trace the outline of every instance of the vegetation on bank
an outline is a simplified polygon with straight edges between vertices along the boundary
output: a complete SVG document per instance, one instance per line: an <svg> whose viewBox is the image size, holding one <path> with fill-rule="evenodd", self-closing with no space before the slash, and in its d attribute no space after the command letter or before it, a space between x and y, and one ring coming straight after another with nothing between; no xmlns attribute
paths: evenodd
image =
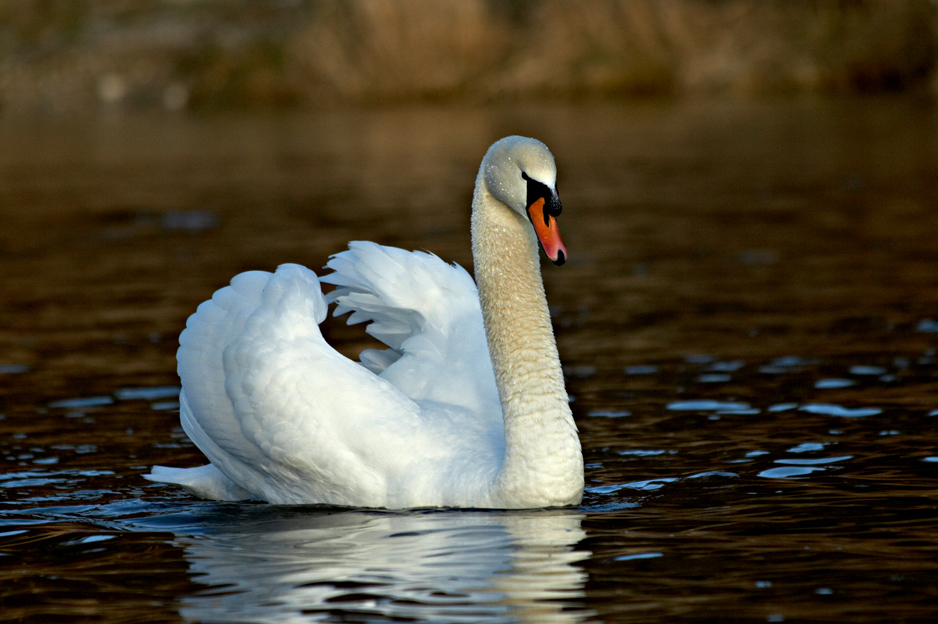
<svg viewBox="0 0 938 624"><path fill-rule="evenodd" d="M693 94L766 95L814 92L846 93L912 90L936 91L935 66L938 43L938 7L929 0L285 0L258 2L249 0L10 0L0 3L0 106L7 110L69 111L111 106L204 109L250 106L331 106L343 104L419 100L493 101L506 99L659 96Z"/></svg>

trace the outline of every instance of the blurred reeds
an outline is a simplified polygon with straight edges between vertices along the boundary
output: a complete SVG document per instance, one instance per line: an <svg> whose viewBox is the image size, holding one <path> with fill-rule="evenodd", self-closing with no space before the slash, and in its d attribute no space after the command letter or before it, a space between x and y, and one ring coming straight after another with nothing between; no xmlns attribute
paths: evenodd
<svg viewBox="0 0 938 624"><path fill-rule="evenodd" d="M7 111L71 111L110 106L210 109L245 106L317 106L415 100L491 101L500 99L625 97L710 94L748 96L823 92L838 93L920 90L936 93L935 67L938 44L938 7L932 0L288 0L257 2L249 0L5 0L0 3L0 106Z"/></svg>

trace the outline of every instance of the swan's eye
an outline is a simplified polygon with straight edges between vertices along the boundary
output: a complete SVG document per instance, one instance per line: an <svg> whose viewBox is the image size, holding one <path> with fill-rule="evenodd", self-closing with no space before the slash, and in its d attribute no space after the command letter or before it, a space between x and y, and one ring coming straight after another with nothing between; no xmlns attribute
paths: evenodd
<svg viewBox="0 0 938 624"><path fill-rule="evenodd" d="M536 235L545 253L555 264L560 265L566 261L566 251L561 240L556 218L561 212L562 208L555 189L529 177L526 173L522 172L522 177L526 182L527 187L526 212Z"/></svg>
<svg viewBox="0 0 938 624"><path fill-rule="evenodd" d="M527 187L527 193L526 204L529 210L537 202L541 199L543 207L543 214L545 225L549 222L549 217L556 217L560 215L562 211L562 205L556 192L546 185L532 178L522 171L521 176L526 181Z"/></svg>

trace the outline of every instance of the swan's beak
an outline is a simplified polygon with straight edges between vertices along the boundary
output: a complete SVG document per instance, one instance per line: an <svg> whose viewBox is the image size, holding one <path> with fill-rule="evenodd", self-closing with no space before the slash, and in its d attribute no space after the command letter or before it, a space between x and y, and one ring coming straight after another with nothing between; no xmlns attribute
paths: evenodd
<svg viewBox="0 0 938 624"><path fill-rule="evenodd" d="M554 196L553 200L549 206L543 197L538 198L528 206L527 211L536 234L547 257L558 266L564 264L567 258L567 252L561 239L555 214L559 214L559 200ZM556 209L552 204L557 203Z"/></svg>

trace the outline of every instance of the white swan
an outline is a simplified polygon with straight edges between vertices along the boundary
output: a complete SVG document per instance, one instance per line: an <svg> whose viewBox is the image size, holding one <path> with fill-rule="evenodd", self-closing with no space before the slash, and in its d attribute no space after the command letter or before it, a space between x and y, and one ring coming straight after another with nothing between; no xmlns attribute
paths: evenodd
<svg viewBox="0 0 938 624"><path fill-rule="evenodd" d="M247 271L198 307L181 335L177 357L182 386L179 413L184 430L212 463L191 470L154 466L149 480L180 485L202 498L225 500L257 499L275 503L317 503L346 506L400 508L437 506L515 508L575 505L580 502L584 483L582 451L569 406L540 273L538 239L550 259L561 265L567 257L555 220L560 213L554 158L542 142L513 135L493 144L482 159L471 208L472 246L478 289L466 271L429 254L356 241L329 261L323 281L338 287L324 298L315 273L298 265L282 265L274 274ZM336 315L352 312L349 323L371 322L365 330L390 348L362 352L360 364L345 358L325 342L318 327L330 302L337 302Z"/></svg>

